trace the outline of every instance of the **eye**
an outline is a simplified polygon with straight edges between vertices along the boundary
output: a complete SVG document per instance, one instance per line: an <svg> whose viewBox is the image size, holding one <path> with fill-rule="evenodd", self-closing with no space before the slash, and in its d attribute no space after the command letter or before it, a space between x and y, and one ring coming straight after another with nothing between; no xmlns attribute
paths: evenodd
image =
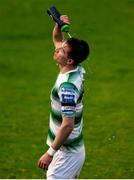
<svg viewBox="0 0 134 180"><path fill-rule="evenodd" d="M58 51L59 53L59 48L55 49L56 54Z"/></svg>

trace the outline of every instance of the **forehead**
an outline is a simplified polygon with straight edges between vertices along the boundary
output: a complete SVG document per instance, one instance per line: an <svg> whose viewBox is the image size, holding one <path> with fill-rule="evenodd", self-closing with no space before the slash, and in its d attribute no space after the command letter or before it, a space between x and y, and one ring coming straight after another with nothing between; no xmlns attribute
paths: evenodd
<svg viewBox="0 0 134 180"><path fill-rule="evenodd" d="M69 51L70 51L70 48L67 42L68 41L64 41L61 46L64 50Z"/></svg>
<svg viewBox="0 0 134 180"><path fill-rule="evenodd" d="M68 44L67 45L67 41L63 41L65 42L62 42L59 46L54 49L57 50L62 50L65 54L69 52L70 52L70 48Z"/></svg>

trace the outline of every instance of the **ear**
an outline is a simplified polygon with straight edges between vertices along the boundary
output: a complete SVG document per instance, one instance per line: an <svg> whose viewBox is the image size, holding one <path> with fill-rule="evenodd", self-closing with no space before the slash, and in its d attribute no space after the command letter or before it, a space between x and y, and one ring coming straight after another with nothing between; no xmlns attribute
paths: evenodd
<svg viewBox="0 0 134 180"><path fill-rule="evenodd" d="M74 64L74 60L70 58L67 60L67 64L69 65L73 65Z"/></svg>

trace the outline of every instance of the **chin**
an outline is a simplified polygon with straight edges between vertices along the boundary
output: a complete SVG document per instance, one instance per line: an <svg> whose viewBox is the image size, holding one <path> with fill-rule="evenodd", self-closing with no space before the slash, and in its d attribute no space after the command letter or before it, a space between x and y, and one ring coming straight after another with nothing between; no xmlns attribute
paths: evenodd
<svg viewBox="0 0 134 180"><path fill-rule="evenodd" d="M54 55L53 60L58 63L58 61L56 57Z"/></svg>
<svg viewBox="0 0 134 180"><path fill-rule="evenodd" d="M53 57L54 60L58 61L58 58L55 54Z"/></svg>
<svg viewBox="0 0 134 180"><path fill-rule="evenodd" d="M56 56L54 54L53 59L56 60Z"/></svg>

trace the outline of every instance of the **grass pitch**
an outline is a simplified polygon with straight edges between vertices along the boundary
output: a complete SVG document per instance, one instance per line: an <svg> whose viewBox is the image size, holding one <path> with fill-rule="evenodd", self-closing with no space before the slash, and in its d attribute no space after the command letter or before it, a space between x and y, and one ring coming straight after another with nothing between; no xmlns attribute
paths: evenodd
<svg viewBox="0 0 134 180"><path fill-rule="evenodd" d="M36 165L38 159L47 148L44 142L46 138L49 118L49 109L50 105L49 94L58 72L58 69L52 59L53 53L53 46L51 38L51 32L53 27L53 23L46 13L46 9L52 5L54 5L65 14L71 15L71 35L85 39L91 44L91 56L84 64L87 71L85 84L84 109L84 134L87 153L85 165L81 173L80 178L108 178L122 178L134 179L134 146L133 142L134 138L134 124L133 120L134 116L133 112L134 108L134 89L133 85L134 73L134 57L133 53L134 31L134 26L133 22L134 16L134 0L111 0L107 1L87 0L83 2L79 0L60 2L57 0L48 1L38 0L29 0L25 1L19 0L0 1L0 139L0 178L44 178L44 174Z"/></svg>

